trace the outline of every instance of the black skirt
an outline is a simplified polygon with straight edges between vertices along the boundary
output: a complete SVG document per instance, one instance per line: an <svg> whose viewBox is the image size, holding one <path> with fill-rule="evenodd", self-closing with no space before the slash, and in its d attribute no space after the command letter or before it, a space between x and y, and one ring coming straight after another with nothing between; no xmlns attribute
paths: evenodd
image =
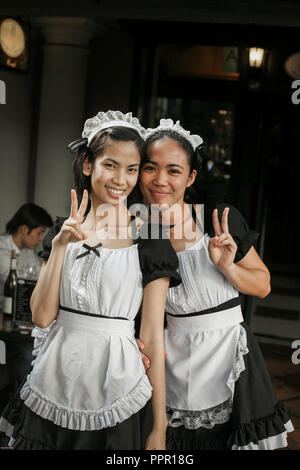
<svg viewBox="0 0 300 470"><path fill-rule="evenodd" d="M145 449L146 440L152 429L152 411L151 400L137 413L115 426L93 431L78 431L66 429L56 425L50 421L42 418L29 409L20 398L19 393L26 379L24 379L14 397L4 410L1 418L0 429L10 437L10 445L13 449L20 450L141 450Z"/></svg>
<svg viewBox="0 0 300 470"><path fill-rule="evenodd" d="M287 446L287 432L294 430L290 421L291 413L289 408L277 400L267 369L265 362L258 344L248 325L242 321L241 326L246 330L248 353L243 356L245 367L235 384L231 419L227 423L215 425L212 429L203 428L193 429L185 429L182 425L176 428L168 427L167 434L167 450L227 450L238 449L271 450Z"/></svg>
<svg viewBox="0 0 300 470"><path fill-rule="evenodd" d="M228 439L231 433L232 428L231 421L223 424L216 424L212 429L208 429L201 427L197 429L187 429L182 426L176 428L170 427L167 428L167 450L174 450L228 450Z"/></svg>

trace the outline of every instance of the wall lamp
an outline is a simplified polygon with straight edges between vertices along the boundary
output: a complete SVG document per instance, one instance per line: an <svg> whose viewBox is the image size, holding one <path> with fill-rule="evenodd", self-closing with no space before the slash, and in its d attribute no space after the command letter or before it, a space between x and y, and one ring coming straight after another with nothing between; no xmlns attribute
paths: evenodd
<svg viewBox="0 0 300 470"><path fill-rule="evenodd" d="M264 49L261 48L251 47L249 51L249 63L250 67L253 67L260 68L262 65L264 53Z"/></svg>

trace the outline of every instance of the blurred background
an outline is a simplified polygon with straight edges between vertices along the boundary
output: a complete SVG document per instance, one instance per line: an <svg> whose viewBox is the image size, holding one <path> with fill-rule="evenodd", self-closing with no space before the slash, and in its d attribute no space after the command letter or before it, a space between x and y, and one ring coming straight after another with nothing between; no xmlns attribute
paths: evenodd
<svg viewBox="0 0 300 470"><path fill-rule="evenodd" d="M80 137L84 121L101 110L118 109L124 112L131 111L139 117L145 127L155 126L163 116L180 120L183 126L204 138L203 194L213 193L239 208L251 227L261 233L256 248L272 274L272 293L265 299L243 298L244 314L270 360L277 379L283 376L296 377L280 399L294 400L300 425L300 397L299 366L291 364L291 342L300 338L300 254L296 229L299 203L300 145L300 88L300 68L300 3L296 1L219 1L115 0L1 1L0 21L11 20L0 31L0 80L5 83L5 103L0 108L0 231L4 231L5 223L22 203L33 202L45 208L52 217L68 215L69 209L69 190L72 186L71 157L66 148L67 143ZM279 373L277 360L288 365Z"/></svg>

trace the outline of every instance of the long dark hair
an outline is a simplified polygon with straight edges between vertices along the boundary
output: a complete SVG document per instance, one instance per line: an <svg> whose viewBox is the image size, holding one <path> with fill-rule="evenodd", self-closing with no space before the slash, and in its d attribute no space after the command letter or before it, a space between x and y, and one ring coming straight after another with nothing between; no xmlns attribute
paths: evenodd
<svg viewBox="0 0 300 470"><path fill-rule="evenodd" d="M142 166L143 150L145 143L142 137L133 129L117 126L106 129L103 131L98 133L92 140L89 147L85 144L81 145L77 151L73 163L73 173L74 185L77 195L78 201L81 201L83 195L83 191L87 189L90 195L91 187L90 176L83 175L83 164L85 159L87 158L89 163L94 164L96 158L102 155L106 147L108 138L117 141L126 142L131 141L135 143L141 156L141 164ZM139 189L137 184L128 197L127 202L128 208L132 203L141 202L141 198ZM90 199L86 212L87 213L90 209Z"/></svg>
<svg viewBox="0 0 300 470"><path fill-rule="evenodd" d="M176 141L182 148L187 154L188 159L188 163L190 167L190 174L194 169L197 171L197 175L195 181L190 187L186 188L184 196L184 201L187 203L193 204L201 202L199 193L201 186L201 181L202 157L200 153L202 147L198 147L194 152L192 145L185 139L177 133L171 130L160 130L154 134L149 137L146 141L144 152L144 160L147 161L147 150L149 145L158 140L166 138L169 138Z"/></svg>
<svg viewBox="0 0 300 470"><path fill-rule="evenodd" d="M53 223L51 216L44 209L39 206L32 203L26 203L21 206L12 218L6 225L6 232L9 234L15 234L20 226L25 225L29 228L29 233L35 228L40 226L47 227L51 227Z"/></svg>

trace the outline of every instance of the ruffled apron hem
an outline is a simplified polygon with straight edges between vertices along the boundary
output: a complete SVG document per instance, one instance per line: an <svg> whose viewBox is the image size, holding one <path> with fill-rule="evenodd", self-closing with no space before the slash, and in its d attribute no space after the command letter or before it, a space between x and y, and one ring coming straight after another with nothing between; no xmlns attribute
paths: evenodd
<svg viewBox="0 0 300 470"><path fill-rule="evenodd" d="M30 387L29 379L24 385L20 393L20 396L26 406L39 416L50 421L59 426L73 430L88 431L92 431L114 426L118 423L120 423L139 411L147 402L151 398L152 388L146 375L144 375L134 388L126 395L120 398L110 405L106 407L95 410L75 410L64 408L48 400Z"/></svg>

